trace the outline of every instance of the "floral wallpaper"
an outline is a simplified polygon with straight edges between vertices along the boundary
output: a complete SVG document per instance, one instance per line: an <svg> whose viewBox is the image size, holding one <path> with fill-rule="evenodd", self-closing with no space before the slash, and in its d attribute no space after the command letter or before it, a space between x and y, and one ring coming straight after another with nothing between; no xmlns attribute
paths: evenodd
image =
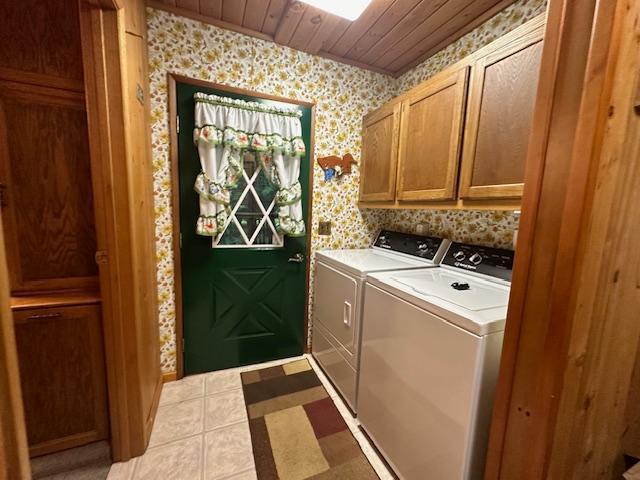
<svg viewBox="0 0 640 480"><path fill-rule="evenodd" d="M519 0L507 9L398 79L364 70L151 8L147 10L155 208L160 317L161 366L164 373L176 370L174 279L174 262L172 254L171 178L169 155L167 72L270 94L316 102L315 156L340 155L349 152L359 161L362 116L471 52L519 25L544 10L545 0ZM510 248L514 230L517 226L517 214L506 212L408 211L391 211L357 208L359 170L355 166L353 174L328 183L323 182L323 172L314 160L313 204L311 227L312 254L322 248L360 248L368 246L379 228L388 227L412 231L418 223L425 223L430 233L448 236L453 239ZM332 236L319 236L317 232L318 221L332 220Z"/></svg>
<svg viewBox="0 0 640 480"><path fill-rule="evenodd" d="M161 359L163 372L170 372L176 369L174 288L172 246L171 190L167 95L167 72L295 99L316 102L315 156L340 155L349 152L359 159L361 136L361 119L364 114L380 106L395 95L395 80L389 77L314 56L275 44L157 10L148 9L148 35L155 206L156 212L156 243L159 287ZM322 171L314 160L314 179L312 225L312 251L322 248L354 248L368 246L384 220L384 212L375 210L358 210L357 205L359 175L357 167L352 175L325 184ZM333 222L332 236L317 236L317 221L331 218Z"/></svg>

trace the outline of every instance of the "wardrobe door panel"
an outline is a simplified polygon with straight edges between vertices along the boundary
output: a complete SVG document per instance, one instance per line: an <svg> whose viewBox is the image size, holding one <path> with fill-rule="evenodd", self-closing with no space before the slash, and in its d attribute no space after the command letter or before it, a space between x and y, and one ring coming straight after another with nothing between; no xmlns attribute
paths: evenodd
<svg viewBox="0 0 640 480"><path fill-rule="evenodd" d="M21 86L0 82L0 154L2 158L3 209L7 211L5 228L10 256L10 270L12 274L12 292L17 293L29 291L84 287L95 283L97 268L94 257L96 249L86 115L83 96L72 92L32 86Z"/></svg>
<svg viewBox="0 0 640 480"><path fill-rule="evenodd" d="M2 25L0 32L0 78L78 90L82 90L83 76L80 40L78 10L70 0L8 0L1 3Z"/></svg>

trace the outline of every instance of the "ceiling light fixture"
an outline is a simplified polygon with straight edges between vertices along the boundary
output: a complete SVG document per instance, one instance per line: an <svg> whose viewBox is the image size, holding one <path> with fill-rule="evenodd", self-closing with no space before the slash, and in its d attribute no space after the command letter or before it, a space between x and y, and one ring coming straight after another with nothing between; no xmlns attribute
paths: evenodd
<svg viewBox="0 0 640 480"><path fill-rule="evenodd" d="M302 0L303 2L335 15L345 18L348 20L353 21L357 19L372 1L373 0Z"/></svg>

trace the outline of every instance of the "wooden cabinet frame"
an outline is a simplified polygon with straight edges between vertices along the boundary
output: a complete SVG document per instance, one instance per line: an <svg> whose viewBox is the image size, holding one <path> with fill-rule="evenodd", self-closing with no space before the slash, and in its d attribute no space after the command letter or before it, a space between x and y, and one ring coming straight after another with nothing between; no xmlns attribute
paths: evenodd
<svg viewBox="0 0 640 480"><path fill-rule="evenodd" d="M473 186L472 181L474 166L476 159L476 152L483 91L485 83L486 69L497 62L517 53L535 44L543 41L542 30L540 29L528 33L521 38L506 46L500 45L498 50L478 59L473 67L469 87L465 133L461 167L459 193L461 198L465 199L516 198L522 197L524 183Z"/></svg>
<svg viewBox="0 0 640 480"><path fill-rule="evenodd" d="M386 105L376 111L371 113L364 117L363 126L363 137L361 158L360 175L361 180L366 178L368 172L368 168L366 160L367 150L367 146L364 138L367 134L367 129L376 123L381 121L388 117L392 117L392 122L391 155L389 161L389 173L387 177L386 191L377 193L365 193L362 187L362 181L360 187L360 201L391 201L395 200L397 170L398 148L398 138L400 123L400 117L401 105L400 102Z"/></svg>
<svg viewBox="0 0 640 480"><path fill-rule="evenodd" d="M457 194L457 186L458 168L462 146L462 139L469 67L465 67L455 71L451 71L427 81L420 89L413 91L409 97L402 102L400 134L399 138L397 200L405 201L455 200ZM451 131L446 171L446 178L444 188L438 189L406 190L404 183L404 173L407 162L407 143L410 133L410 124L409 115L411 105L437 94L450 87L455 87L455 94L452 107L454 115Z"/></svg>
<svg viewBox="0 0 640 480"><path fill-rule="evenodd" d="M469 139L469 122L472 115L472 83L477 81L479 66L488 64L543 40L546 14L541 14L498 39L443 70L434 77L393 99L378 110L370 113L364 117L364 127L378 121L397 109L400 117L396 142L397 153L392 156L391 161L397 171L388 176L396 178L396 184L388 187L384 193L370 194L363 194L362 184L366 181L366 154L367 148L366 131L363 131L363 159L361 167L359 207L364 208L397 209L437 209L460 210L517 210L521 208L522 184L474 187L470 194L464 187L465 182L469 183L473 169L467 157L471 156L472 162L475 148L470 150L470 142L475 145L477 138ZM406 105L422 94L425 89L438 88L430 82L439 82L467 69L471 69L466 80L465 98L463 100L464 120L461 124L462 145L456 172L453 176L453 195L451 187L451 173L446 188L408 192L402 182L402 175L404 151L403 139L406 138L406 111L400 105ZM475 106L476 124L480 105ZM484 82L484 70L479 80Z"/></svg>

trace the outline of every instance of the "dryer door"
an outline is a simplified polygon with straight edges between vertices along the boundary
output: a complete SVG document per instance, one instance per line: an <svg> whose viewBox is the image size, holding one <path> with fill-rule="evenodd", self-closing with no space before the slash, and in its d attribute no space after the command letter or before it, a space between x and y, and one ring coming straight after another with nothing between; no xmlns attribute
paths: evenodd
<svg viewBox="0 0 640 480"><path fill-rule="evenodd" d="M352 367L357 369L357 350L360 320L359 315L360 311L359 300L360 280L339 271L325 264L318 262L316 266L314 306L313 321L320 323L326 333Z"/></svg>

